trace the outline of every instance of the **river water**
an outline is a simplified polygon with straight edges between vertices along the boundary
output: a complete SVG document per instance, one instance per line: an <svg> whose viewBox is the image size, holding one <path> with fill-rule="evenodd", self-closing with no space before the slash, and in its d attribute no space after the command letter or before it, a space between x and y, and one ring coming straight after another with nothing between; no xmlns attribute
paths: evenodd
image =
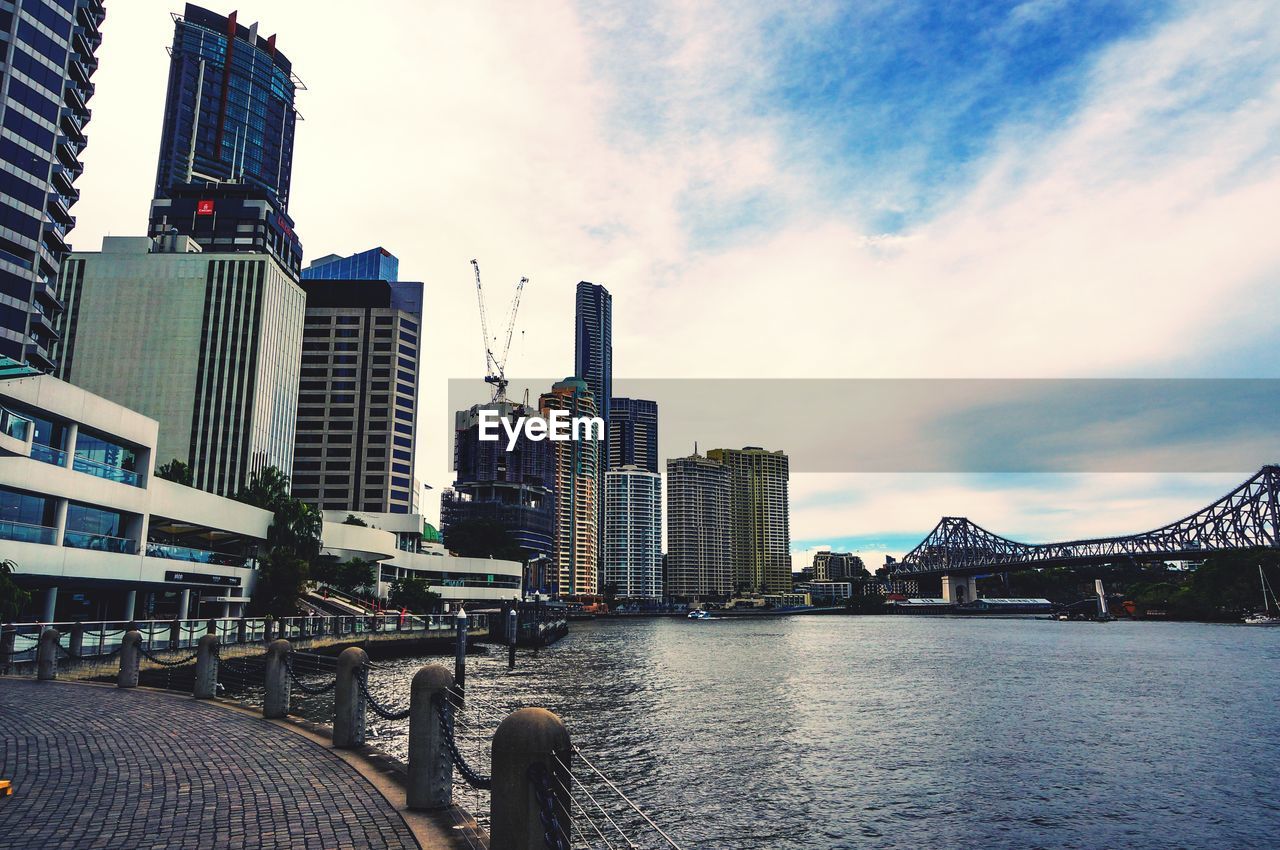
<svg viewBox="0 0 1280 850"><path fill-rule="evenodd" d="M1176 623L1061 623L1047 620L904 617L798 617L697 621L658 619L573 623L570 636L535 656L522 648L515 673L507 673L504 652L468 658L468 694L488 706L542 705L562 715L576 744L685 848L1251 848L1280 846L1280 629ZM423 659L378 663L378 688L397 702L406 699L409 674ZM404 738L391 734L381 745L403 752Z"/></svg>

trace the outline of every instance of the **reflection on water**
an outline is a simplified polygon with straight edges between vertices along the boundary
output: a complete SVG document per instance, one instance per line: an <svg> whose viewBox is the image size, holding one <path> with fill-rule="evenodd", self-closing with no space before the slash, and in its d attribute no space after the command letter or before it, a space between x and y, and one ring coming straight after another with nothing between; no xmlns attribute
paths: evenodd
<svg viewBox="0 0 1280 850"><path fill-rule="evenodd" d="M794 617L764 620L647 620L576 623L569 637L535 657L521 649L517 671L507 673L504 652L468 658L468 691L487 706L542 705L562 715L578 745L688 847L743 848L1160 847L1280 847L1280 713L1280 631L1216 625L881 617ZM423 660L380 661L375 679L389 701L404 703L410 674ZM377 743L403 755L405 740L394 733ZM477 706L475 723L484 725L487 711Z"/></svg>

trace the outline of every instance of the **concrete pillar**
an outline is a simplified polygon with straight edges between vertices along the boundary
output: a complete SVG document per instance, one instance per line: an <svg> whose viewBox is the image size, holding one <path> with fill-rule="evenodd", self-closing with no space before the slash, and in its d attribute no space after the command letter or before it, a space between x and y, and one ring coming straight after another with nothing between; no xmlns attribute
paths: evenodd
<svg viewBox="0 0 1280 850"><path fill-rule="evenodd" d="M55 621L56 606L58 591L57 586L51 586L45 590L41 622L50 623Z"/></svg>
<svg viewBox="0 0 1280 850"><path fill-rule="evenodd" d="M134 590L129 590L126 593L122 619L126 622L133 622L135 618L137 592Z"/></svg>
<svg viewBox="0 0 1280 850"><path fill-rule="evenodd" d="M47 628L40 634L37 650L37 680L51 680L56 679L57 671L57 660L58 646L61 636L58 630L53 628Z"/></svg>
<svg viewBox="0 0 1280 850"><path fill-rule="evenodd" d="M941 579L942 587L942 595L945 600L950 603L954 603L957 601L956 584L957 580L948 575L943 575Z"/></svg>
<svg viewBox="0 0 1280 850"><path fill-rule="evenodd" d="M65 433L64 447L66 454L63 465L67 468L72 468L74 463L75 451L78 438L78 423L72 422L67 425L67 429Z"/></svg>
<svg viewBox="0 0 1280 850"><path fill-rule="evenodd" d="M970 576L966 579L965 586L966 590L965 597L965 602L972 602L978 599L978 595L977 580L976 576Z"/></svg>
<svg viewBox="0 0 1280 850"><path fill-rule="evenodd" d="M190 588L184 588L180 594L178 620L185 620L189 618L190 608L190 602L191 592Z"/></svg>
<svg viewBox="0 0 1280 850"><path fill-rule="evenodd" d="M415 675L411 685L407 796L407 807L416 810L434 810L448 808L452 803L452 765L436 706L437 700L447 713L453 711L448 696L448 689L453 685L453 677L445 666L437 664L423 666Z"/></svg>
<svg viewBox="0 0 1280 850"><path fill-rule="evenodd" d="M231 618L231 603L225 600L222 604L222 618Z"/></svg>
<svg viewBox="0 0 1280 850"><path fill-rule="evenodd" d="M68 500L64 499L56 499L55 504L55 528L54 545L62 546L65 541L66 522L68 507Z"/></svg>
<svg viewBox="0 0 1280 850"><path fill-rule="evenodd" d="M365 701L357 678L364 675L368 660L366 652L358 647L349 647L340 654L337 663L337 681L335 691L335 714L333 726L333 746L340 748L349 748L363 745L365 741Z"/></svg>
<svg viewBox="0 0 1280 850"><path fill-rule="evenodd" d="M193 696L197 699L213 699L216 695L216 690L218 663L217 654L218 638L213 635L206 635L198 641L197 658Z"/></svg>
<svg viewBox="0 0 1280 850"><path fill-rule="evenodd" d="M138 686L141 655L140 648L142 637L140 632L136 630L130 630L125 635L122 641L120 656L121 664L117 682L119 688L133 688Z"/></svg>
<svg viewBox="0 0 1280 850"><path fill-rule="evenodd" d="M570 826L568 788L571 784L568 768L571 756L570 737L561 719L552 712L539 708L524 708L511 713L498 727L492 744L492 784L490 810L490 846L504 850L542 850L546 845L538 791L530 776L531 767L544 778L546 791L553 799L558 822L566 832Z"/></svg>
<svg viewBox="0 0 1280 850"><path fill-rule="evenodd" d="M272 642L267 649L265 672L265 690L263 712L265 718L281 718L287 714L290 706L291 683L286 664L287 655L292 651L289 641L283 639Z"/></svg>
<svg viewBox="0 0 1280 850"><path fill-rule="evenodd" d="M71 655L77 658L83 657L83 642L85 629L83 623L78 621L73 624L71 629L68 649Z"/></svg>

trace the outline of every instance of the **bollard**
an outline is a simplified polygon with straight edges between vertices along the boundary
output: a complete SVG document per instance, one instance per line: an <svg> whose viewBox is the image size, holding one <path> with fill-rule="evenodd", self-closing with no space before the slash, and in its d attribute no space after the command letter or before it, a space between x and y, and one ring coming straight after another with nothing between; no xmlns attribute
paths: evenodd
<svg viewBox="0 0 1280 850"><path fill-rule="evenodd" d="M263 639L264 643L270 644L273 640L274 628L274 621L270 619L265 619L263 627L264 631Z"/></svg>
<svg viewBox="0 0 1280 850"><path fill-rule="evenodd" d="M539 708L523 708L512 713L500 724L494 736L492 748L492 783L490 809L490 846L496 850L542 850L547 847L538 794L530 777L530 766L541 765L547 772L557 817L562 829L568 829L570 823L568 791L572 781L567 767L570 763L570 737L561 719L552 712Z"/></svg>
<svg viewBox="0 0 1280 850"><path fill-rule="evenodd" d="M56 629L49 627L40 635L37 651L37 680L52 680L57 678L57 655L61 633Z"/></svg>
<svg viewBox="0 0 1280 850"><path fill-rule="evenodd" d="M197 699L213 699L216 695L218 664L218 638L213 635L206 635L199 640L198 645L193 697Z"/></svg>
<svg viewBox="0 0 1280 850"><path fill-rule="evenodd" d="M465 686L465 659L467 648L467 634L468 618L464 609L459 607L455 618L456 622L457 638L455 658L455 671L454 675L456 690L461 693Z"/></svg>
<svg viewBox="0 0 1280 850"><path fill-rule="evenodd" d="M140 651L141 633L135 629L130 629L124 636L121 644L120 655L120 669L117 682L119 688L134 688L138 686L141 655Z"/></svg>
<svg viewBox="0 0 1280 850"><path fill-rule="evenodd" d="M85 627L82 622L78 621L73 624L70 635L68 651L73 658L80 659L83 657L83 647Z"/></svg>
<svg viewBox="0 0 1280 850"><path fill-rule="evenodd" d="M265 685L263 716L268 719L285 717L290 707L291 683L287 668L287 658L292 649L288 640L280 639L272 642L267 651L264 677Z"/></svg>
<svg viewBox="0 0 1280 850"><path fill-rule="evenodd" d="M0 675L7 675L12 663L12 656L14 652L16 635L16 629L8 626L4 626L0 628Z"/></svg>
<svg viewBox="0 0 1280 850"><path fill-rule="evenodd" d="M448 808L452 803L452 764L437 711L435 701L440 700L446 711L451 711L447 696L454 679L444 665L432 664L423 667L416 673L411 683L408 757L407 808L415 810L434 810Z"/></svg>
<svg viewBox="0 0 1280 850"><path fill-rule="evenodd" d="M179 649L181 640L181 621L176 618L171 622L170 629L170 649Z"/></svg>
<svg viewBox="0 0 1280 850"><path fill-rule="evenodd" d="M217 620L212 617L208 619L206 626L206 634L213 635L217 633Z"/></svg>
<svg viewBox="0 0 1280 850"><path fill-rule="evenodd" d="M335 693L335 713L333 727L333 746L337 748L348 748L362 746L365 741L365 702L358 678L364 675L368 660L366 652L358 647L349 647L340 654L337 663L337 675Z"/></svg>
<svg viewBox="0 0 1280 850"><path fill-rule="evenodd" d="M248 628L247 619L243 617L240 617L237 624L236 643L243 644L247 642L247 632Z"/></svg>
<svg viewBox="0 0 1280 850"><path fill-rule="evenodd" d="M516 608L513 607L510 611L508 617L508 669L511 670L515 669L516 661L517 637L518 627L518 616Z"/></svg>

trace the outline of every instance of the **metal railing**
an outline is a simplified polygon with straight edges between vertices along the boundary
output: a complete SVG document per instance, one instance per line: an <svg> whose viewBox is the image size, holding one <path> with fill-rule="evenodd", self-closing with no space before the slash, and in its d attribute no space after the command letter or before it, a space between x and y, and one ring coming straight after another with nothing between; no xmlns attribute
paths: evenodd
<svg viewBox="0 0 1280 850"><path fill-rule="evenodd" d="M244 567L249 561L248 556L239 556L208 550L174 544L149 541L146 545L146 556L189 562L239 567Z"/></svg>
<svg viewBox="0 0 1280 850"><path fill-rule="evenodd" d="M77 628L81 636L78 657L85 658L111 654L118 649L126 631L132 627L140 633L142 646L152 651L193 648L205 634L215 634L222 645L262 643L268 639L304 640L309 638L400 634L451 635L457 629L454 615L413 615L383 614L358 616L304 616L274 619L262 618L205 618L195 619L71 622L67 621L14 623L2 625L3 638L0 647L11 647L6 658L0 650L0 666L33 663L40 635L51 626L60 632L60 645L70 650ZM469 634L486 632L489 627L487 614L469 615ZM0 523L0 538L3 534L4 523Z"/></svg>
<svg viewBox="0 0 1280 850"><path fill-rule="evenodd" d="M114 481L136 487L140 484L141 476L135 472L77 455L73 460L73 469L77 471L108 480Z"/></svg>
<svg viewBox="0 0 1280 850"><path fill-rule="evenodd" d="M137 545L137 541L128 538L116 537L100 533L70 530L64 532L64 545L73 548L110 552L120 554L135 554Z"/></svg>
<svg viewBox="0 0 1280 850"><path fill-rule="evenodd" d="M30 457L36 460L49 464L57 466L65 466L66 458L66 452L51 446L46 445L39 443L32 443Z"/></svg>
<svg viewBox="0 0 1280 850"><path fill-rule="evenodd" d="M55 542L57 529L53 527L24 523L8 520L0 520L0 539L23 542L51 545Z"/></svg>

